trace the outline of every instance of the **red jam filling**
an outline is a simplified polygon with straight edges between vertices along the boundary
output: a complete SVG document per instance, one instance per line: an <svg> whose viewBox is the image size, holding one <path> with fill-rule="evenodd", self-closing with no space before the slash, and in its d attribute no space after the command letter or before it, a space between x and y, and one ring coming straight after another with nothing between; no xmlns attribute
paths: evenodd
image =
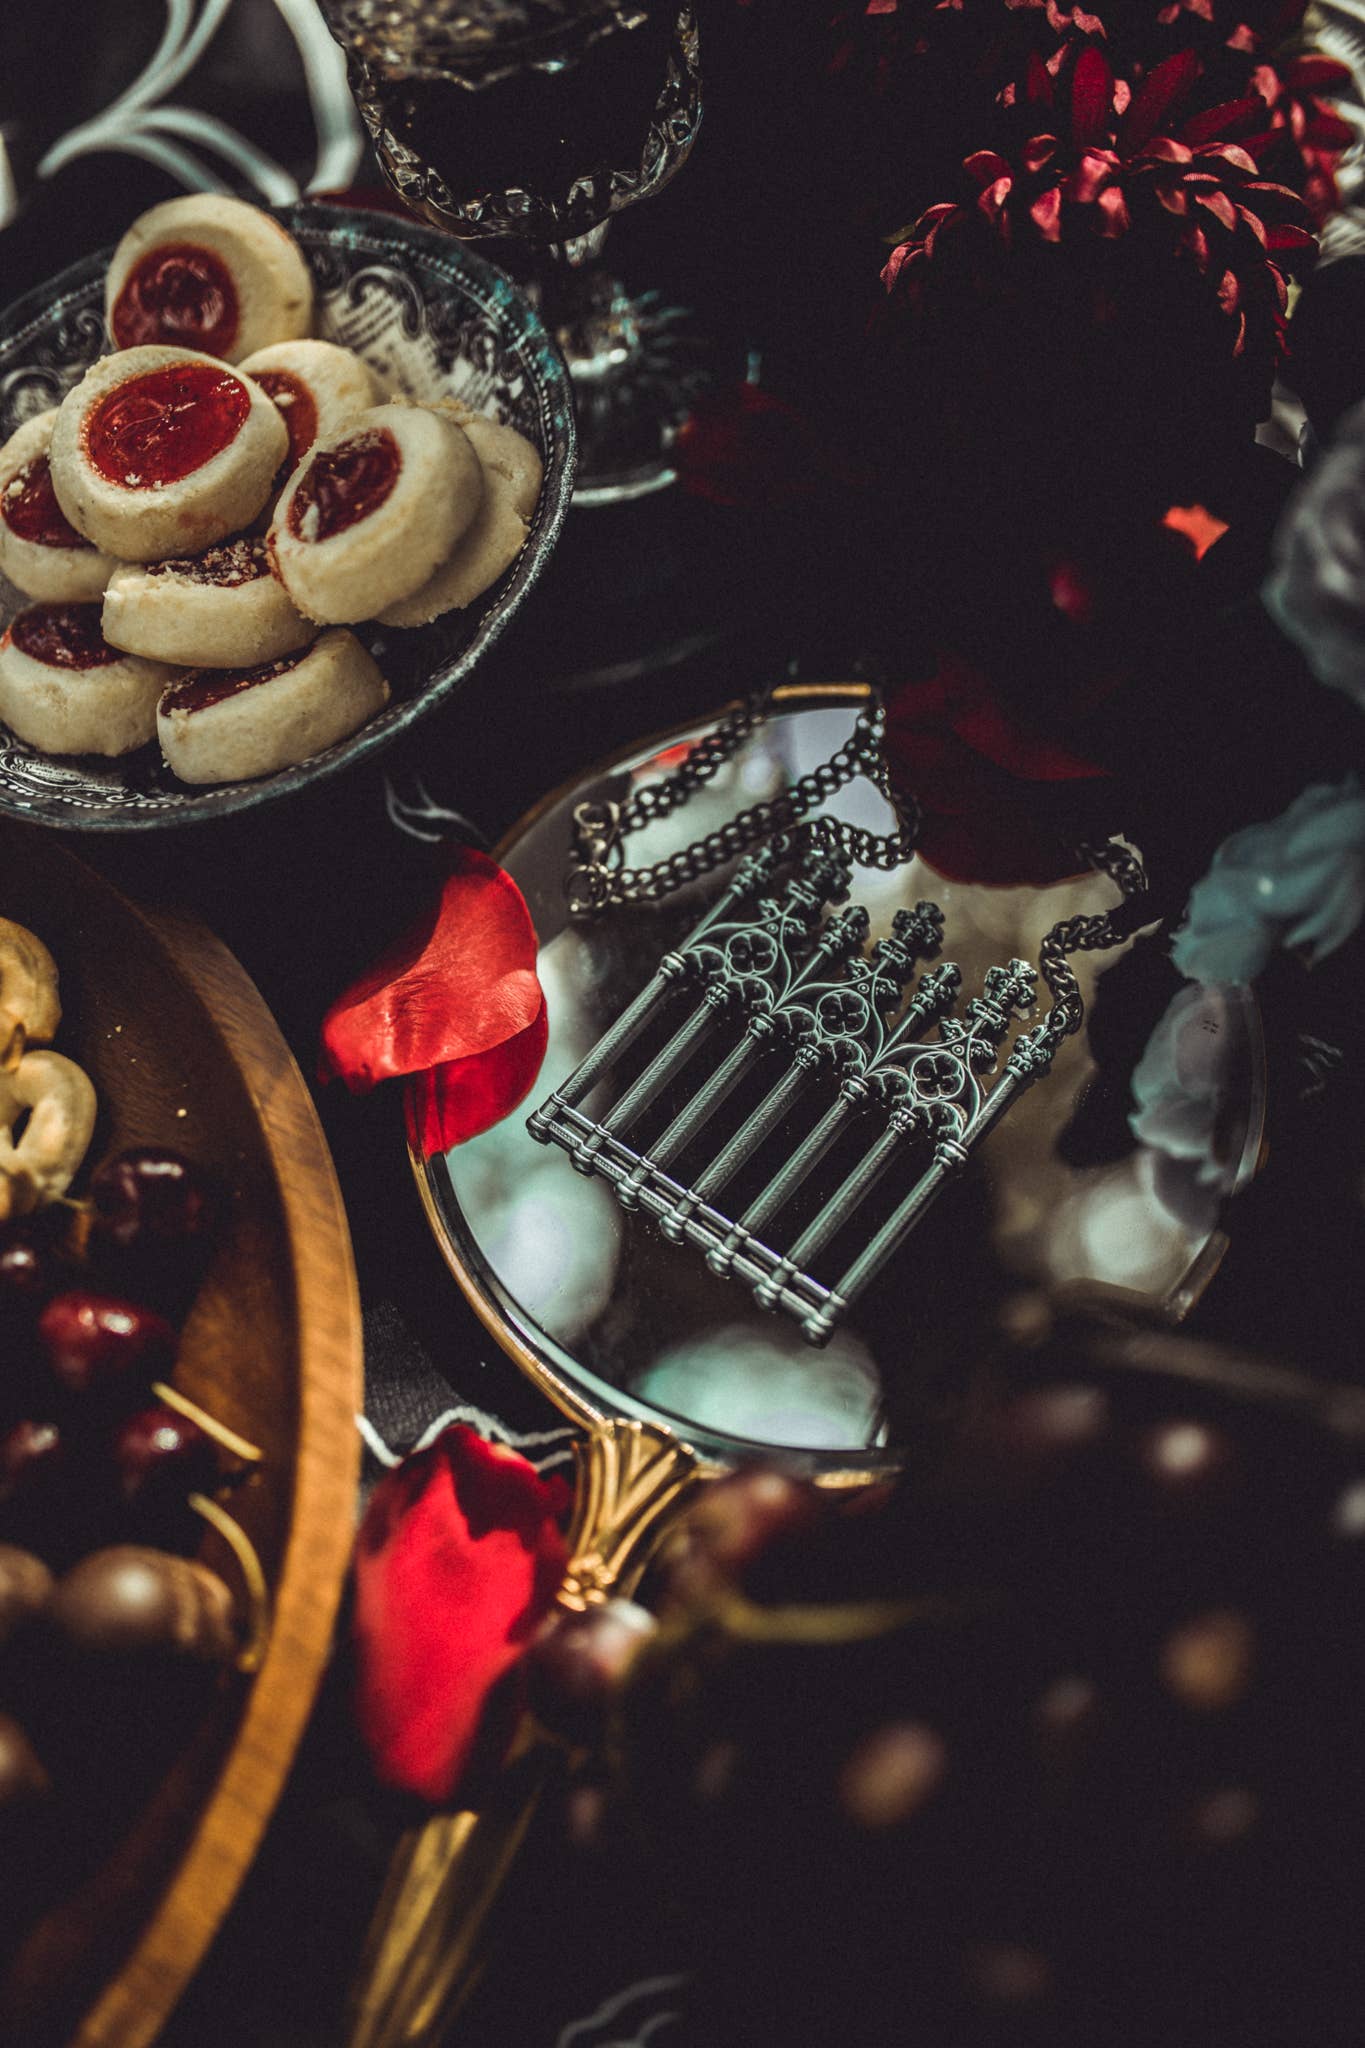
<svg viewBox="0 0 1365 2048"><path fill-rule="evenodd" d="M53 603L33 605L16 615L6 636L18 650L37 661L62 669L81 670L113 664L125 658L121 651L105 642L101 629L102 606L99 602L85 603Z"/></svg>
<svg viewBox="0 0 1365 2048"><path fill-rule="evenodd" d="M167 344L196 348L215 355L230 352L240 324L237 296L230 273L222 260L206 248L188 244L163 244L149 251L131 270L113 307L110 322L116 345L122 349L144 344Z"/></svg>
<svg viewBox="0 0 1365 2048"><path fill-rule="evenodd" d="M307 387L291 373L283 370L267 370L253 373L253 379L272 399L281 413L289 436L288 467L293 468L310 449L317 437L318 421L316 405Z"/></svg>
<svg viewBox="0 0 1365 2048"><path fill-rule="evenodd" d="M202 711L258 684L272 680L297 666L309 649L301 653L245 670L195 670L182 677L163 693L160 708L165 713L176 711L191 713Z"/></svg>
<svg viewBox="0 0 1365 2048"><path fill-rule="evenodd" d="M147 566L149 576L170 575L180 579L221 588L240 588L271 573L264 540L258 538L241 537L212 546L199 555L172 559Z"/></svg>
<svg viewBox="0 0 1365 2048"><path fill-rule="evenodd" d="M86 450L96 470L111 483L134 489L148 489L181 480L203 466L232 442L250 412L251 394L241 379L210 364L180 363L132 379L111 391L92 408L85 426Z"/></svg>
<svg viewBox="0 0 1365 2048"><path fill-rule="evenodd" d="M35 544L70 550L89 548L91 544L71 527L61 509L52 486L48 456L44 453L36 456L16 472L0 496L0 515L16 537Z"/></svg>
<svg viewBox="0 0 1365 2048"><path fill-rule="evenodd" d="M385 429L370 429L315 457L298 484L289 509L289 531L297 538L310 542L321 542L373 513L391 494L401 469L401 456L395 437Z"/></svg>

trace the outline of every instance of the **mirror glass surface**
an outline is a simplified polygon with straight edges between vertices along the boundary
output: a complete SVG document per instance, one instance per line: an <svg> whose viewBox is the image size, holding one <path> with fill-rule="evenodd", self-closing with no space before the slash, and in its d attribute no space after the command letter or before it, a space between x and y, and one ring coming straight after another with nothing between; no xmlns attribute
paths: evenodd
<svg viewBox="0 0 1365 2048"><path fill-rule="evenodd" d="M647 910L611 911L592 924L569 924L562 890L575 803L627 794L672 770L700 727L651 743L553 797L511 832L498 853L525 893L540 940L539 969L551 1027L545 1067L522 1109L482 1137L416 1167L430 1217L456 1276L504 1347L581 1412L658 1418L704 1453L730 1459L764 1445L816 1467L892 1464L925 1415L950 1397L1007 1295L1023 1289L1117 1294L1177 1319L1198 1295L1221 1256L1220 1204L1253 1170L1261 1139L1264 1073L1255 1001L1242 987L1188 992L1179 1031L1156 1029L1179 986L1157 943L1073 958L1088 1015L1047 1076L1019 1099L951 1181L824 1350L810 1347L792 1318L760 1310L748 1285L714 1275L697 1248L668 1243L649 1214L624 1212L608 1182L576 1172L564 1150L532 1141L525 1119L576 1066L722 887L727 869ZM1113 906L1114 885L1092 874L1045 889L985 887L944 880L918 859L891 874L856 868L850 899L867 907L875 942L899 908L929 897L945 912L943 957L962 968L959 1013L992 964L1037 959L1039 942L1057 919ZM686 845L827 759L849 734L862 694L850 686L780 693L775 710L717 775L666 818L628 837L624 859L639 867ZM715 1066L730 1037L702 1050L638 1130L642 1150ZM748 1118L785 1062L748 1076L708 1126L702 1157ZM869 782L855 782L831 799L831 811L876 832L890 829L891 811ZM805 1091L772 1143L793 1150L834 1092L830 1083ZM801 1199L818 1204L870 1141L865 1127L823 1165ZM1145 1053L1148 1142L1137 1142L1128 1123L1131 1075ZM888 1207L913 1170L898 1159L882 1193ZM592 1113L619 1091L609 1080L583 1105ZM662 1040L656 1032L628 1063L634 1072Z"/></svg>

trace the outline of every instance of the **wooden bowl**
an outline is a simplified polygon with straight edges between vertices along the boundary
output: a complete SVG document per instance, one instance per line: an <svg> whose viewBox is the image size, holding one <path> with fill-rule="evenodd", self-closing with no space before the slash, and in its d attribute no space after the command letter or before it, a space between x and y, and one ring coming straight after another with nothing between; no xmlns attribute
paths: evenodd
<svg viewBox="0 0 1365 2048"><path fill-rule="evenodd" d="M189 920L142 913L40 830L0 823L0 912L35 930L58 960L64 1016L55 1044L90 1072L101 1107L87 1166L130 1142L171 1144L212 1170L231 1194L211 1264L185 1327L174 1385L264 1452L260 1465L230 1504L260 1555L272 1596L273 1629L259 1670L226 1682L128 1832L27 1930L0 1974L0 2040L35 2048L142 2048L158 2031L218 1927L251 1860L292 1761L326 1659L351 1543L360 1450L354 1419L363 1402L363 1368L358 1294L345 1215L331 1160L308 1092L272 1017L238 962L206 930ZM235 1585L235 1567L220 1537L208 1533L201 1555Z"/></svg>

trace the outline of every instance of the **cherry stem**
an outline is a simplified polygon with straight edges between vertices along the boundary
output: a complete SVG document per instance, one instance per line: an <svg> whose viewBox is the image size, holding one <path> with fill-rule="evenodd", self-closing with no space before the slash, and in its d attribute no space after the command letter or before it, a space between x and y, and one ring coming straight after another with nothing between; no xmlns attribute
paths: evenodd
<svg viewBox="0 0 1365 2048"><path fill-rule="evenodd" d="M59 1206L68 1211L70 1216L66 1231L67 1248L76 1259L85 1260L94 1225L95 1209L91 1201L59 1195L54 1198L54 1206Z"/></svg>
<svg viewBox="0 0 1365 2048"><path fill-rule="evenodd" d="M150 1390L157 1400L196 1424L222 1448L244 1463L254 1464L262 1461L263 1453L260 1449L219 1421L184 1394L164 1382L154 1381Z"/></svg>
<svg viewBox="0 0 1365 2048"><path fill-rule="evenodd" d="M218 1503L199 1493L188 1495L188 1506L197 1513L220 1535L232 1553L240 1572L247 1601L249 1618L244 1640L237 1654L236 1669L243 1673L255 1673L262 1663L269 1640L271 1621L270 1597L265 1574L255 1547L239 1523Z"/></svg>

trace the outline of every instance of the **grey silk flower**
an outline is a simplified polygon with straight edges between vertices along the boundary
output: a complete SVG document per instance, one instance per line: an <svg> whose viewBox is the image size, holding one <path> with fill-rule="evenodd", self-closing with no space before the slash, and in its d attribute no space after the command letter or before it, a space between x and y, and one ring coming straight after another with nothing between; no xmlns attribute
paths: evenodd
<svg viewBox="0 0 1365 2048"><path fill-rule="evenodd" d="M1185 925L1172 942L1172 959L1181 973L1200 983L1253 981L1277 946L1304 948L1312 964L1336 950L1352 934L1365 911L1365 796L1355 776L1339 785L1312 785L1279 816L1234 833L1218 848L1210 869L1192 891Z"/></svg>
<svg viewBox="0 0 1365 2048"><path fill-rule="evenodd" d="M1178 991L1155 1028L1132 1077L1131 1087L1135 1105L1128 1122L1138 1140L1174 1163L1200 1187L1224 1192L1236 1177L1237 1159L1222 1156L1220 1127L1229 1097L1229 1047L1234 1041L1228 1030L1228 997L1218 989L1196 984Z"/></svg>
<svg viewBox="0 0 1365 2048"><path fill-rule="evenodd" d="M1365 401L1345 413L1332 440L1290 502L1276 532L1272 548L1273 569L1263 589L1263 601L1282 630L1297 644L1320 681L1346 693L1365 709Z"/></svg>

